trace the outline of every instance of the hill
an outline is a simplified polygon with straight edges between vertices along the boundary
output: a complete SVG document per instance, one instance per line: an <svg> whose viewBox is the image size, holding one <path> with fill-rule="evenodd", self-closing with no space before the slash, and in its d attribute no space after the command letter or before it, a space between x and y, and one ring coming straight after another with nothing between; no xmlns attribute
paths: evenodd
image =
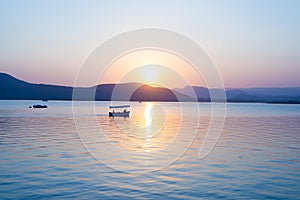
<svg viewBox="0 0 300 200"><path fill-rule="evenodd" d="M287 88L237 88L225 89L226 94L227 102L251 102L274 103L300 103L300 87L291 87ZM207 88L195 86L187 86L183 88L177 88L173 90L183 93L181 94L190 95L188 96L196 95L199 101L210 101L209 91L214 92L218 92L219 89L215 89L209 90ZM190 93L194 91L194 95Z"/></svg>
<svg viewBox="0 0 300 200"><path fill-rule="evenodd" d="M94 100L101 101L120 100L143 101L178 101L178 99L190 102L191 98L179 92L174 92L170 89L159 87L153 87L139 83L106 84L103 84L91 87L81 88L77 88L62 86L42 84L35 84L26 82L18 79L8 74L0 73L0 99L12 99L35 100L72 100L73 90L75 88L79 95L75 100ZM95 96L90 96L90 94L95 94Z"/></svg>

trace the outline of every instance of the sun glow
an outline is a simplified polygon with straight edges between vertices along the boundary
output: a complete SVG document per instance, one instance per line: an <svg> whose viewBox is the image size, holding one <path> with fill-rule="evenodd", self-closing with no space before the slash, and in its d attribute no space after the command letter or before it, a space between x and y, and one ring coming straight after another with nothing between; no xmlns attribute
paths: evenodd
<svg viewBox="0 0 300 200"><path fill-rule="evenodd" d="M149 65L144 67L143 66L143 70L140 70L139 73L140 78L144 83L148 83L155 82L157 81L160 75L160 71L158 67L157 66Z"/></svg>
<svg viewBox="0 0 300 200"><path fill-rule="evenodd" d="M202 78L193 67L192 65L180 57L174 54L165 51L159 50L139 50L124 55L117 59L109 66L105 72L98 81L98 83L114 83L139 82L147 84L152 86L163 85L171 88L178 87L183 87L187 85L193 85L206 86Z"/></svg>

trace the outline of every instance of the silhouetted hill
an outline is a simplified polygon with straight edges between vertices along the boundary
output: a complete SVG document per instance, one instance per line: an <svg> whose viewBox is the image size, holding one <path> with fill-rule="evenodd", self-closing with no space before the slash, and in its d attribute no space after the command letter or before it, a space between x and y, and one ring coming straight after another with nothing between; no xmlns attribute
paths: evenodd
<svg viewBox="0 0 300 200"><path fill-rule="evenodd" d="M135 90L131 97L130 101L178 101L178 100L175 94L169 89L158 87L154 88L147 85L143 85Z"/></svg>
<svg viewBox="0 0 300 200"><path fill-rule="evenodd" d="M121 84L102 84L97 86L81 88L75 88L79 95L75 100L96 100L100 101L121 100L142 101L193 101L210 102L210 92L219 95L223 93L220 89L214 89L208 90L207 88L195 86L187 86L183 88L176 88L172 90L167 88L159 87L153 87L139 83L123 83ZM72 100L73 91L73 87L60 86L43 84L36 84L30 83L17 79L10 75L4 73L0 73L0 99L13 99L36 100ZM226 89L226 94L227 102L254 102L277 103L300 103L300 89L298 86L293 88L250 88ZM92 96L89 94L96 94Z"/></svg>
<svg viewBox="0 0 300 200"><path fill-rule="evenodd" d="M177 101L176 95L180 97L179 99L188 101L192 100L187 96L182 94L171 90L166 88L157 87L153 87L139 83L124 83L120 84L102 84L97 86L82 88L75 88L78 92L79 96L77 96L76 100L97 100L101 101L118 100L146 101ZM34 84L19 80L10 75L4 73L0 73L0 99L6 99L45 100L43 99L52 100L72 100L73 87L57 86L53 85L41 84ZM95 94L95 96L90 96L90 94Z"/></svg>
<svg viewBox="0 0 300 200"><path fill-rule="evenodd" d="M290 87L288 88L249 88L231 89L227 89L226 92L228 101L237 102L237 101L241 102L245 101L252 102L282 102L284 103L290 101L300 101L300 88L298 87Z"/></svg>
<svg viewBox="0 0 300 200"><path fill-rule="evenodd" d="M288 103L290 102L295 103L300 102L300 87L293 87L289 88L249 88L229 89L225 89L227 102L253 102L282 103ZM195 86L187 86L183 88L179 88L173 89L183 94L191 96L196 96L199 101L210 102L210 96L209 92L214 92L216 95L221 89L216 89L208 90L207 88Z"/></svg>
<svg viewBox="0 0 300 200"><path fill-rule="evenodd" d="M4 73L0 73L0 99L27 99L25 100L34 99L41 100L45 99L54 100L60 99L58 100L68 100L72 98L72 87L58 86L53 85L37 84L33 84L17 79L10 75Z"/></svg>
<svg viewBox="0 0 300 200"><path fill-rule="evenodd" d="M207 99L210 97L209 90L207 88L195 86L187 86L183 88L174 88L174 91L177 91L183 94L187 95L191 97L195 97L195 95L200 98Z"/></svg>

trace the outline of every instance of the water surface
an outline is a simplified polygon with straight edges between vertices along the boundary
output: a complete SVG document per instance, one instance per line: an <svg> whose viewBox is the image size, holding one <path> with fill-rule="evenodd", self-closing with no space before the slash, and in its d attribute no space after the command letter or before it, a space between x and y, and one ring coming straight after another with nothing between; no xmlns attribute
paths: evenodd
<svg viewBox="0 0 300 200"><path fill-rule="evenodd" d="M64 101L51 101L47 102L29 101L0 101L0 199L15 199L52 198L56 199L75 198L87 199L96 198L113 199L126 198L147 199L159 198L188 199L203 198L214 199L218 198L227 199L298 199L300 195L299 189L300 185L300 105L244 104L227 104L226 118L222 134L217 144L211 153L203 159L198 158L199 148L207 130L210 119L210 104L205 103L200 104L200 119L195 113L196 108L194 104L188 103L144 103L131 102L132 109L131 118L107 118L109 102L95 102L95 113L86 112L89 102L80 102L79 116L90 131L88 135L90 140L85 140L90 150L108 160L100 162L83 146L76 129L72 108L72 102ZM112 163L121 170L129 166L134 166L138 169L144 167L147 159L152 161L158 153L167 159L176 157L176 151L166 150L166 146L170 144L174 138L178 138L176 145L179 149L189 142L190 136L195 130L191 128L198 119L201 123L196 132L196 137L189 148L181 157L162 169L146 173L129 173L125 171L117 171L106 164ZM97 150L98 145L106 143L97 132L98 127L91 123L95 117L107 134L107 139L116 147L130 153L135 152L134 156L125 158L110 151ZM28 106L36 103L47 104L49 109L29 109ZM176 134L182 129L186 136ZM180 107L186 110L183 117ZM158 160L156 164L162 162Z"/></svg>

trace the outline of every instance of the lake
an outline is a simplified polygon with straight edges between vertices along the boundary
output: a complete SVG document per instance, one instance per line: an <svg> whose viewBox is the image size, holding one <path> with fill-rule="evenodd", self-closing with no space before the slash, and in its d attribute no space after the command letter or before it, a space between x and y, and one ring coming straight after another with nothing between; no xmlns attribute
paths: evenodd
<svg viewBox="0 0 300 200"><path fill-rule="evenodd" d="M36 101L7 101L1 100L0 107L0 199L64 199L68 198L91 199L167 199L200 199L300 199L300 105L262 104L216 104L216 109L226 107L225 119L223 124L223 111L211 116L212 103L191 103L131 102L131 118L108 118L108 109L110 102L87 102L53 101L46 102ZM213 149L202 159L199 153L200 149L205 143ZM209 126L213 116L222 128L220 138L217 130ZM34 104L48 104L48 109L27 108Z"/></svg>

